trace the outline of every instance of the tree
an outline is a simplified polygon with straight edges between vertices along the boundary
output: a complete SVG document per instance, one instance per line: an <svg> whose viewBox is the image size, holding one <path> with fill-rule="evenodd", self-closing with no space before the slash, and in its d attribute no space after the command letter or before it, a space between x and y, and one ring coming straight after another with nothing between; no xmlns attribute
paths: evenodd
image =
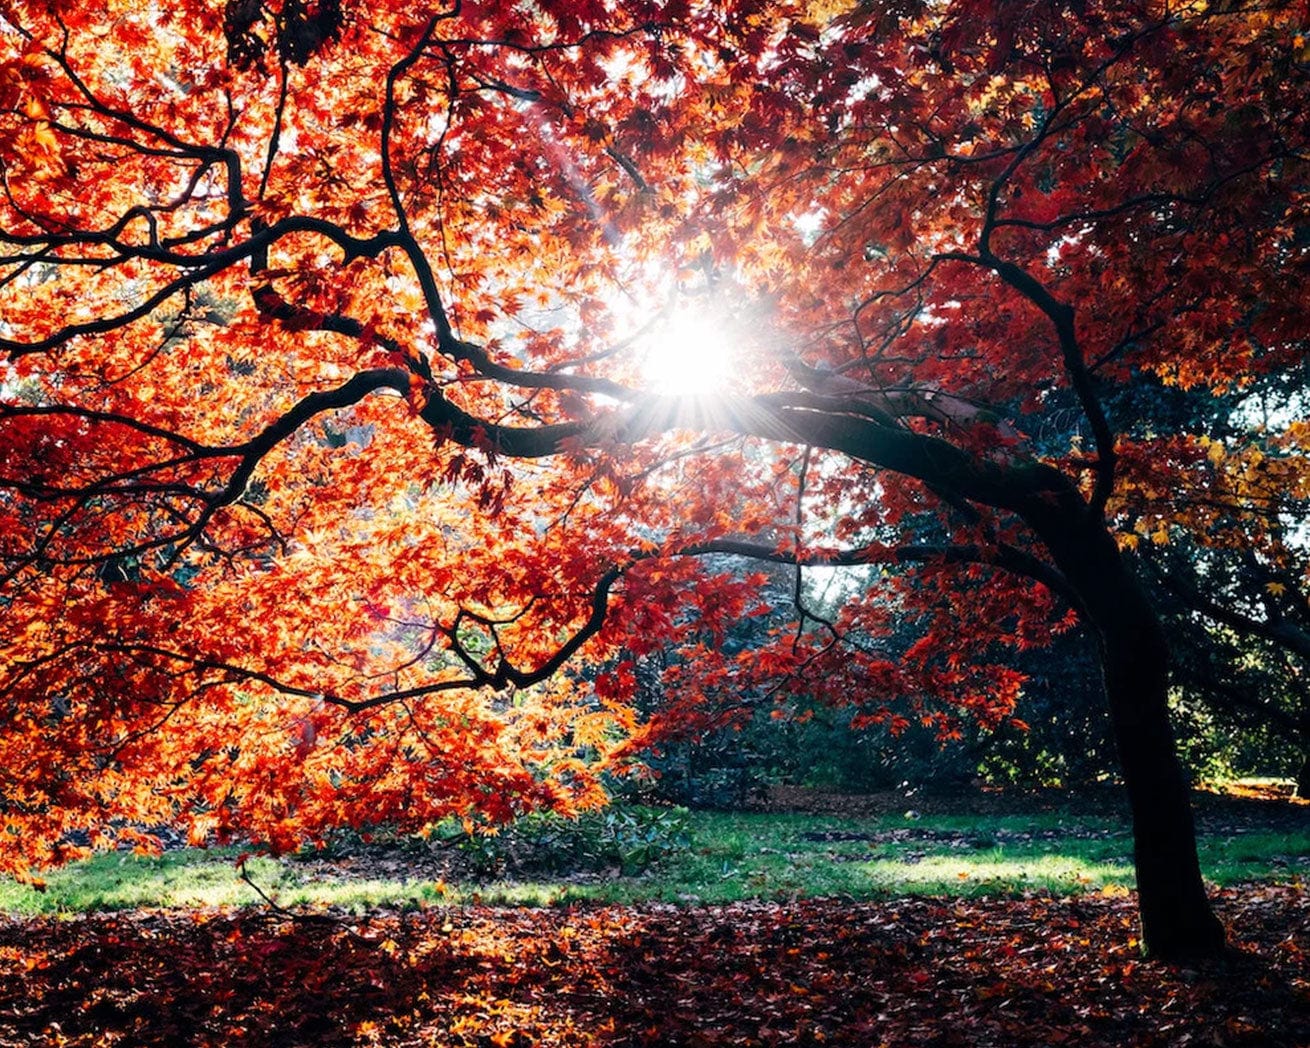
<svg viewBox="0 0 1310 1048"><path fill-rule="evenodd" d="M1233 385L1189 387L1143 382L1116 392L1107 405L1117 429L1140 438L1165 429L1194 435L1189 445L1176 445L1188 460L1186 468L1205 477L1180 489L1164 472L1143 471L1122 486L1116 496L1124 539L1164 619L1174 655L1174 679L1195 709L1224 722L1225 729L1246 728L1227 748L1255 748L1268 763L1304 747L1310 724L1305 715L1305 659L1310 653L1310 606L1304 584L1310 574L1304 526L1310 507L1304 456L1307 361L1271 372L1253 370ZM1275 753L1252 730L1269 732L1289 753Z"/></svg>
<svg viewBox="0 0 1310 1048"><path fill-rule="evenodd" d="M1262 595L1229 591L1224 595L1236 597L1236 607L1223 605L1187 586L1186 568L1180 568L1163 583L1182 592L1166 605L1175 658L1175 681L1198 718L1222 744L1214 755L1221 764L1232 762L1240 770L1293 777L1297 796L1310 796L1310 717L1306 713L1305 646L1297 644L1297 627L1284 616L1247 618L1248 608L1263 608ZM1238 571L1235 579L1249 581L1250 576Z"/></svg>
<svg viewBox="0 0 1310 1048"><path fill-rule="evenodd" d="M1305 684L1310 665L1310 600L1305 583L1310 574L1304 531L1310 494L1298 455L1288 456L1284 440L1239 442L1237 454L1229 455L1223 437L1213 437L1209 443L1208 467L1220 475L1211 487L1214 496L1202 510L1205 529L1189 528L1178 543L1143 549L1140 557L1173 637L1177 683L1229 725L1261 728L1301 757L1295 771L1298 794L1310 793L1310 707Z"/></svg>
<svg viewBox="0 0 1310 1048"><path fill-rule="evenodd" d="M1123 559L1126 490L1204 497L1198 435L1150 422L1116 433L1106 399L1146 383L1220 388L1293 368L1304 355L1305 4L791 2L458 4L442 11L347 0L186 1L156 10L126 2L9 2L0 7L4 393L0 455L7 731L0 742L6 865L62 858L67 829L90 824L98 841L158 820L289 847L343 821L420 826L439 816L595 803L599 775L673 723L719 723L742 694L812 693L894 724L914 715L949 733L962 713L994 723L1010 715L1022 681L995 653L1040 642L1080 619L1095 635L1133 819L1144 942L1163 956L1211 952L1223 944L1198 869L1188 794L1166 713L1169 650L1155 609ZM767 610L765 576L705 568L707 553L796 565L888 565L887 578L827 617L793 594L798 626L749 654L719 650L732 622ZM673 642L681 669L663 715L639 725L627 703L635 659ZM922 638L892 661L878 641L909 615ZM1305 422L1277 421L1293 468L1304 474ZM603 669L590 684L564 670L579 658Z"/></svg>

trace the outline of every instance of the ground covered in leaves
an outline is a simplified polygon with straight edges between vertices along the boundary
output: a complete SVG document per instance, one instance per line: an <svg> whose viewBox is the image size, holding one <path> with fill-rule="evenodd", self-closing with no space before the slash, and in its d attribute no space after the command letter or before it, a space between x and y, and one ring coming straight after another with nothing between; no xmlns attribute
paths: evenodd
<svg viewBox="0 0 1310 1048"><path fill-rule="evenodd" d="M829 900L742 903L718 907L440 908L352 917L320 913L292 918L272 911L150 912L39 920L0 919L0 1045L746 1045L1281 1045L1310 1045L1310 885L1297 882L1224 890L1217 901L1237 946L1229 960L1204 967L1170 967L1140 960L1134 941L1134 900L1129 894L968 900L912 898L863 903Z"/></svg>

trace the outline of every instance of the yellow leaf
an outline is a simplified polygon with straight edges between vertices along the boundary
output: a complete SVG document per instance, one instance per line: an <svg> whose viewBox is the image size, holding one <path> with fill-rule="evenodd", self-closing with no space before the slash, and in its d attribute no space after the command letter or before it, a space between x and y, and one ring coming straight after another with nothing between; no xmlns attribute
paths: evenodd
<svg viewBox="0 0 1310 1048"><path fill-rule="evenodd" d="M1266 591L1272 595L1282 597L1286 591L1286 587L1283 583L1277 582L1270 582L1265 585Z"/></svg>
<svg viewBox="0 0 1310 1048"><path fill-rule="evenodd" d="M42 121L36 124L33 130L33 138L41 148L52 153L58 151L58 141L48 122Z"/></svg>

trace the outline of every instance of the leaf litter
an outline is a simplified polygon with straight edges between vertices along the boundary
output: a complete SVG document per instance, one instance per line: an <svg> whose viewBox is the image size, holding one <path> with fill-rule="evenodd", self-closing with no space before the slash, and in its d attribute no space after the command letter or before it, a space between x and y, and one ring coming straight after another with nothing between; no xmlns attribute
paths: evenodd
<svg viewBox="0 0 1310 1048"><path fill-rule="evenodd" d="M1310 903L1304 881L1224 889L1216 898L1235 945L1228 959L1191 968L1142 960L1135 942L1135 897L1124 889L1085 896L964 899L912 897L858 903L837 899L754 902L683 908L661 904L531 909L475 906L376 911L364 917L316 910L311 921L268 910L126 912L77 918L0 919L0 1045L353 1045L554 1046L877 1045L1286 1046L1310 1045Z"/></svg>

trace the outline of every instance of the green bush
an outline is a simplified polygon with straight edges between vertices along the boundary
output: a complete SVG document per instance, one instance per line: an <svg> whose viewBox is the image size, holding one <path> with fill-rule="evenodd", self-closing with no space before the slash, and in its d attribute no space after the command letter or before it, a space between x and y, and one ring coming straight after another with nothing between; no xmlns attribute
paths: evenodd
<svg viewBox="0 0 1310 1048"><path fill-rule="evenodd" d="M505 826L473 831L458 846L477 875L492 876L507 873L546 873L557 874L617 871L626 877L643 873L667 856L690 846L686 808L653 808L620 804L569 818L550 813L531 813Z"/></svg>

